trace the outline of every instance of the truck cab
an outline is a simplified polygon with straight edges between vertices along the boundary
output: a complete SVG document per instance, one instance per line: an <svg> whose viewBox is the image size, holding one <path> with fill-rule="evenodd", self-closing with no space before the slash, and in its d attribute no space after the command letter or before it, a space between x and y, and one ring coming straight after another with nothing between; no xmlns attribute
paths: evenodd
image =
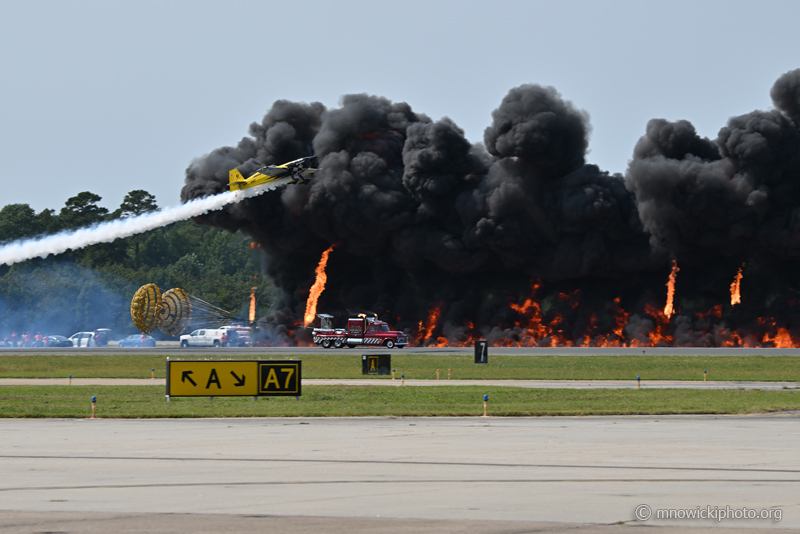
<svg viewBox="0 0 800 534"><path fill-rule="evenodd" d="M401 348L408 345L408 341L405 333L391 330L387 323L381 321L374 317L368 317L364 315L360 315L357 317L348 319L346 344L351 348L363 344L375 346L385 346L388 348Z"/></svg>
<svg viewBox="0 0 800 534"><path fill-rule="evenodd" d="M313 342L325 348L333 347L338 348L346 347L354 348L359 345L382 346L389 348L402 348L408 345L407 335L403 332L391 330L387 323L380 321L375 317L368 317L364 314L360 314L356 317L349 318L345 329L334 328L332 322L333 316L326 314L316 314L320 319L320 328L313 329Z"/></svg>

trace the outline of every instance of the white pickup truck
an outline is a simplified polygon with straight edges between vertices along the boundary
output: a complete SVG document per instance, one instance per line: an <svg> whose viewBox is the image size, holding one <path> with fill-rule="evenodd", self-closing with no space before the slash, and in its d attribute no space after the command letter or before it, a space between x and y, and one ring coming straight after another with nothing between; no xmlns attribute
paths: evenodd
<svg viewBox="0 0 800 534"><path fill-rule="evenodd" d="M180 336L180 346L184 348L191 346L207 346L220 347L222 343L222 336L225 331L221 329L202 329L193 331L191 334Z"/></svg>

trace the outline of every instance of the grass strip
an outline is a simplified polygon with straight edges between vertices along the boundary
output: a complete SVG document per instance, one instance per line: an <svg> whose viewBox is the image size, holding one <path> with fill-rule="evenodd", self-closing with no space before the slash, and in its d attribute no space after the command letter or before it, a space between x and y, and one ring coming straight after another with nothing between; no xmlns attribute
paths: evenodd
<svg viewBox="0 0 800 534"><path fill-rule="evenodd" d="M517 379L634 380L638 375L644 380L703 380L703 371L708 370L707 380L776 381L800 381L800 357L784 356L524 356L490 356L488 364L473 364L473 356L410 354L392 350L392 367L410 379L435 379L438 367L441 379L447 379L449 368L452 379ZM157 378L164 378L166 357L151 355L66 355L0 355L0 378L65 378L69 375L84 378L150 378L153 367ZM365 378L361 374L361 352L344 352L332 350L330 354L298 355L272 355L268 358L247 357L233 358L210 353L206 356L187 356L182 359L302 359L304 378Z"/></svg>
<svg viewBox="0 0 800 534"><path fill-rule="evenodd" d="M292 397L262 397L255 401L252 397L176 398L166 403L163 386L2 386L0 390L0 418L88 418L91 413L91 396L97 396L98 416L104 418L267 417L301 416L306 417L345 416L482 416L484 393L489 395L489 413L493 416L615 415L643 414L739 414L800 410L800 391L716 390L661 389L657 390L589 390L505 388L470 386L446 387L306 386L299 400Z"/></svg>

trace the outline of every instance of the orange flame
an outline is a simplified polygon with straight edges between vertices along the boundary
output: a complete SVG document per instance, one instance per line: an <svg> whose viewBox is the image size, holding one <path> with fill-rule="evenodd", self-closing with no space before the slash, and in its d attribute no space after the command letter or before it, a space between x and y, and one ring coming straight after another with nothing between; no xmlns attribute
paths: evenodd
<svg viewBox="0 0 800 534"><path fill-rule="evenodd" d="M256 303L255 292L257 289L257 287L252 287L252 292L250 298L250 303L249 320L251 324L255 321L256 311Z"/></svg>
<svg viewBox="0 0 800 534"><path fill-rule="evenodd" d="M664 310L664 315L669 319L674 312L673 305L673 301L675 290L675 284L677 272L679 271L676 260L673 260L672 270L667 285L666 283L668 289L667 294L667 301Z"/></svg>
<svg viewBox="0 0 800 534"><path fill-rule="evenodd" d="M743 276L742 271L744 264L739 269L735 277L733 282L730 287L731 295L731 306L741 303L740 284Z"/></svg>
<svg viewBox="0 0 800 534"><path fill-rule="evenodd" d="M783 327L779 327L775 336L776 337L772 337L768 334L764 335L763 342L766 343L773 343L775 348L794 348L795 344L788 330Z"/></svg>
<svg viewBox="0 0 800 534"><path fill-rule="evenodd" d="M468 347L477 339L487 339L494 347L570 347L574 346L615 347L657 347L678 346L761 347L789 348L800 347L800 327L792 324L783 326L773 317L762 317L749 327L727 326L724 318L726 307L722 304L713 304L707 311L681 310L687 320L676 326L671 323L670 316L676 312L674 299L678 265L674 260L668 284L668 300L666 310L653 303L644 303L644 310L637 313L635 323L629 323L632 313L623 309L621 297L614 298L605 310L581 308L579 289L540 296L541 282L532 280L529 296L507 297L508 313L493 326L477 326L469 320L459 324L444 323L445 303L431 303L425 318L419 321L411 337L417 346L438 347ZM798 301L793 301L792 306L799 306Z"/></svg>
<svg viewBox="0 0 800 534"><path fill-rule="evenodd" d="M316 279L310 290L305 312L304 319L306 327L313 322L316 315L317 302L326 285L327 277L325 270L330 252L334 249L334 245L331 245L322 255L318 265L315 271L316 275Z"/></svg>
<svg viewBox="0 0 800 534"><path fill-rule="evenodd" d="M654 346L664 345L668 346L672 345L674 338L668 334L670 324L669 321L669 317L666 313L661 311L650 304L645 304L645 312L655 319L656 323L653 330L648 334L651 342L651 346L656 347Z"/></svg>
<svg viewBox="0 0 800 534"><path fill-rule="evenodd" d="M623 334L624 328L628 321L630 314L620 307L621 299L618 297L614 299L614 306L613 304L615 319L615 326L612 330L619 340L625 339Z"/></svg>
<svg viewBox="0 0 800 534"><path fill-rule="evenodd" d="M437 325L441 313L442 303L439 304L430 309L427 319L423 328L422 322L420 322L420 341L423 346L429 346L428 342L432 336L433 332ZM441 339L437 339L438 342Z"/></svg>

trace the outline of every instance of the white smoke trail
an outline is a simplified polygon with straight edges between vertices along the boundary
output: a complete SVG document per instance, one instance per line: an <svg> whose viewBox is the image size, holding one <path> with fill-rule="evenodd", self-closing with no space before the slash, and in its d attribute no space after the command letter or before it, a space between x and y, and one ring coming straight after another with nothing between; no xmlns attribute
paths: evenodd
<svg viewBox="0 0 800 534"><path fill-rule="evenodd" d="M228 191L212 196L193 200L181 205L154 212L147 213L136 217L119 219L76 230L67 231L41 238L27 239L13 242L0 248L0 265L4 264L9 265L37 257L43 258L53 254L59 254L69 250L75 250L97 243L109 242L173 223L220 209L229 204L253 197L286 184L292 178L282 178L265 186L236 191Z"/></svg>

